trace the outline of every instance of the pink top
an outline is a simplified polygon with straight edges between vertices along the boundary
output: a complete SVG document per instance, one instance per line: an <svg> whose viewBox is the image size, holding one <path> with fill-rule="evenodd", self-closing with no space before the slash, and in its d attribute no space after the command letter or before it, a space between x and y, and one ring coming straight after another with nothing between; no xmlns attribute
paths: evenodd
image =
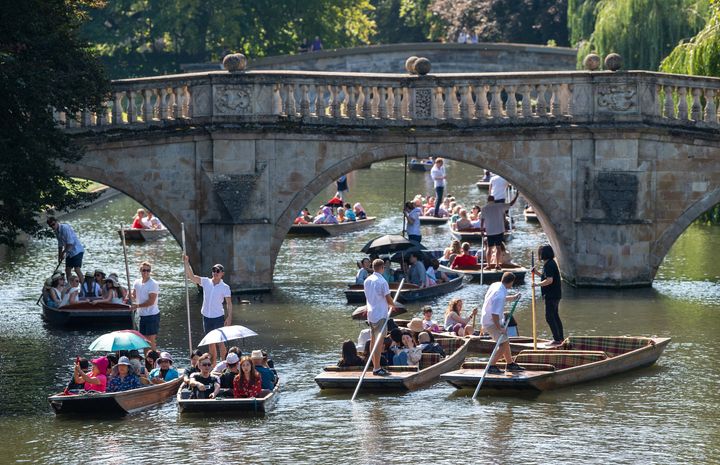
<svg viewBox="0 0 720 465"><path fill-rule="evenodd" d="M84 385L84 389L87 391L91 391L106 392L107 379L106 375L100 374L95 377L100 381L100 384L93 384L86 382ZM92 373L89 373L88 376L92 376Z"/></svg>

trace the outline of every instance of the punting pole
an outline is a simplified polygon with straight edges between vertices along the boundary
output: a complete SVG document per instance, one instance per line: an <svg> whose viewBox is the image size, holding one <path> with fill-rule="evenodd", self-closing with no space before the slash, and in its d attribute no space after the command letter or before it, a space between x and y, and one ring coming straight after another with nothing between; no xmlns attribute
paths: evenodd
<svg viewBox="0 0 720 465"><path fill-rule="evenodd" d="M535 308L536 304L535 289L535 271L534 252L531 252L531 297L532 319L532 324L533 346L533 350L537 350L537 345L536 322L536 312Z"/></svg>
<svg viewBox="0 0 720 465"><path fill-rule="evenodd" d="M475 400L478 395L485 378L490 365L490 362L494 357L497 351L502 340L502 334L498 339L485 367L483 373L471 399ZM510 312L503 326L506 330L517 306L519 299L514 302ZM505 362L509 363L512 361L507 361Z"/></svg>
<svg viewBox="0 0 720 465"><path fill-rule="evenodd" d="M121 235L123 250L124 260L126 272L126 276L128 288L128 300L132 305L132 290L130 281L129 270L129 265L128 261L126 241L124 232L125 232L124 226L120 225ZM136 315L137 311L134 311L132 318L133 323L133 327L136 331L138 329L136 321Z"/></svg>
<svg viewBox="0 0 720 465"><path fill-rule="evenodd" d="M405 153L404 158L404 179L403 198L403 202L402 209L404 213L406 201L407 203L407 176L408 164L407 153ZM401 235L405 236L406 230L406 223L407 219L403 213L403 226Z"/></svg>
<svg viewBox="0 0 720 465"><path fill-rule="evenodd" d="M354 402L357 395L360 389L361 385L369 366L372 362L372 357L378 348L380 340L385 338L377 337L371 351L369 355L365 366L355 390L351 399ZM396 303L404 283L404 277L400 282L393 301L394 305ZM379 334L384 334L387 323L391 316L392 309L389 309L385 322Z"/></svg>
<svg viewBox="0 0 720 465"><path fill-rule="evenodd" d="M481 238L481 248L480 252L481 256L481 262L480 260L481 267L480 272L481 270L480 279L480 284L483 285L484 273L484 267L489 263L486 256L485 251L486 235L484 232Z"/></svg>
<svg viewBox="0 0 720 465"><path fill-rule="evenodd" d="M185 271L185 265L184 258L186 255L186 248L185 231L184 222L182 222L181 226L182 254L183 254L183 270L184 280L186 299L186 304L187 322L188 332L189 354L191 354L193 350L191 331L190 305L189 300L189 292L187 274Z"/></svg>

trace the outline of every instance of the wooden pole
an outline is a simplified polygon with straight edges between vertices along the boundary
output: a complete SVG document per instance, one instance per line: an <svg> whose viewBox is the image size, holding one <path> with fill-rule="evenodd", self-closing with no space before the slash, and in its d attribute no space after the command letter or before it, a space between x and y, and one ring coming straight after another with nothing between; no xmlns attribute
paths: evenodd
<svg viewBox="0 0 720 465"><path fill-rule="evenodd" d="M129 272L129 266L127 253L127 249L124 231L125 231L124 226L120 225L121 234L125 267L126 271L126 277L128 288L128 302L132 305L132 292L130 279ZM137 309L133 313L132 322L133 320L133 327L136 331L138 329L136 315L137 317Z"/></svg>
<svg viewBox="0 0 720 465"><path fill-rule="evenodd" d="M484 273L484 268L488 263L485 252L485 243L486 235L484 232L481 238L481 248L480 252L481 256L481 267L480 284L483 285Z"/></svg>
<svg viewBox="0 0 720 465"><path fill-rule="evenodd" d="M182 253L183 257L183 271L185 288L186 300L187 325L188 329L188 334L189 354L192 354L193 350L191 331L190 302L189 301L189 289L188 284L187 273L185 270L185 265L184 258L186 255L186 245L185 234L184 221L181 225Z"/></svg>
<svg viewBox="0 0 720 465"><path fill-rule="evenodd" d="M403 196L403 200L402 211L405 212L405 205L407 202L407 171L408 167L407 152L404 157L404 181ZM407 219L403 213L403 222L402 235L405 236L406 230L406 223Z"/></svg>
<svg viewBox="0 0 720 465"><path fill-rule="evenodd" d="M536 313L535 306L536 308L535 285L535 272L534 265L535 267L534 256L534 252L531 252L531 298L532 320L533 349L533 350L537 350L537 345L536 322Z"/></svg>
<svg viewBox="0 0 720 465"><path fill-rule="evenodd" d="M360 389L363 380L371 362L372 362L372 356L376 351L379 345L380 340L385 338L377 337L369 355L365 366L355 390L351 399L351 401L354 401ZM404 283L404 277L400 282L393 301L394 305L396 303ZM389 308L385 322L380 332L381 336L384 333L387 323L390 318L392 310Z"/></svg>

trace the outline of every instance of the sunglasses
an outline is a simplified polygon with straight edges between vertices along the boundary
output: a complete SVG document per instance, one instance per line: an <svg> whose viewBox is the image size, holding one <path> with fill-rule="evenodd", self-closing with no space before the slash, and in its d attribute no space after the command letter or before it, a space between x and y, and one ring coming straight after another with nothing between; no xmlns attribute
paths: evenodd
<svg viewBox="0 0 720 465"><path fill-rule="evenodd" d="M144 268L139 271L144 272L149 272L147 273L151 272L151 269Z"/></svg>
<svg viewBox="0 0 720 465"><path fill-rule="evenodd" d="M211 363L203 363L199 365L204 366L210 367L211 365Z"/></svg>
<svg viewBox="0 0 720 465"><path fill-rule="evenodd" d="M217 268L212 268L212 272L215 273L225 272L224 271L224 270Z"/></svg>

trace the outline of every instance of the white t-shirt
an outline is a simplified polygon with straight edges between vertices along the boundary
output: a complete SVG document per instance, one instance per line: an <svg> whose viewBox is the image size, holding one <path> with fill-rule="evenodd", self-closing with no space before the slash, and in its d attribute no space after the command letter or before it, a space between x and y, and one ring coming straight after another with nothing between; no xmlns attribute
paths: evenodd
<svg viewBox="0 0 720 465"><path fill-rule="evenodd" d="M202 315L208 318L224 317L224 310L223 303L226 297L231 297L231 290L229 286L221 280L217 285L214 285L211 279L206 277L201 277L201 285L203 289L203 303L201 311Z"/></svg>
<svg viewBox="0 0 720 465"><path fill-rule="evenodd" d="M381 273L373 272L364 282L364 291L368 308L367 315L368 322L375 323L382 319L387 318L388 312L388 304L386 298L390 293L389 285Z"/></svg>
<svg viewBox="0 0 720 465"><path fill-rule="evenodd" d="M507 296L507 288L500 282L496 282L491 284L485 296L481 314L481 323L483 327L488 327L495 326L492 317L493 314L499 315L501 325L504 325L504 312L505 300Z"/></svg>
<svg viewBox="0 0 720 465"><path fill-rule="evenodd" d="M434 164L431 170L431 177L434 183L434 187L445 187L445 181L444 177L446 176L444 164L439 169L437 164Z"/></svg>
<svg viewBox="0 0 720 465"><path fill-rule="evenodd" d="M80 290L80 286L78 285L77 287L73 287L69 289L62 299L60 305L60 307L68 305L70 302L71 295L74 293L79 294Z"/></svg>
<svg viewBox="0 0 720 465"><path fill-rule="evenodd" d="M158 304L159 298L159 287L155 279L149 278L147 282L143 283L141 277L140 279L136 279L133 285L136 295L136 303L140 304L146 302L148 299L150 294L156 294L157 296L154 304L148 307L138 307L138 312L139 316L151 316L160 313Z"/></svg>
<svg viewBox="0 0 720 465"><path fill-rule="evenodd" d="M152 229L153 227L151 220L146 217L148 216L144 216L140 221L144 228L147 229Z"/></svg>
<svg viewBox="0 0 720 465"><path fill-rule="evenodd" d="M505 212L510 208L509 204L501 203L490 203L482 207L481 216L487 235L497 235L505 232Z"/></svg>
<svg viewBox="0 0 720 465"><path fill-rule="evenodd" d="M408 216L413 219L413 222L407 221L407 231L408 235L414 235L421 236L420 225L420 217L422 214L422 209L416 206L413 210L408 213Z"/></svg>
<svg viewBox="0 0 720 465"><path fill-rule="evenodd" d="M508 187L508 183L505 179L498 175L493 175L490 179L490 183L489 187L490 189L490 193L496 200L500 199L501 200L506 199L506 192Z"/></svg>

